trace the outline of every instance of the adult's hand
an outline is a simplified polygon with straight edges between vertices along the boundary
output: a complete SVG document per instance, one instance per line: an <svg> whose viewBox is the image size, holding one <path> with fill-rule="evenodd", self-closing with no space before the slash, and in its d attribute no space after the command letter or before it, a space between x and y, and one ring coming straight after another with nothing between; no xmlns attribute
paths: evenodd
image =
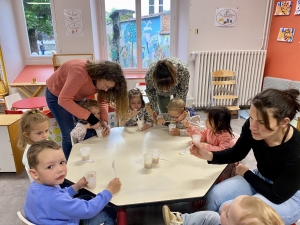
<svg viewBox="0 0 300 225"><path fill-rule="evenodd" d="M95 124L92 126L89 127L93 129L98 129L101 125L100 120L99 122Z"/></svg>
<svg viewBox="0 0 300 225"><path fill-rule="evenodd" d="M200 142L194 142L193 140L192 144L193 144L190 149L190 153L195 156L202 159L210 161L212 161L213 157L213 156L212 152L210 152L205 149L205 145Z"/></svg>
<svg viewBox="0 0 300 225"><path fill-rule="evenodd" d="M236 175L244 176L245 172L249 170L249 167L245 166L241 164L238 164L236 167L235 171Z"/></svg>
<svg viewBox="0 0 300 225"><path fill-rule="evenodd" d="M110 128L107 123L106 121L102 121L101 123L103 127L102 134L103 136L107 136L105 135L109 134L110 130Z"/></svg>

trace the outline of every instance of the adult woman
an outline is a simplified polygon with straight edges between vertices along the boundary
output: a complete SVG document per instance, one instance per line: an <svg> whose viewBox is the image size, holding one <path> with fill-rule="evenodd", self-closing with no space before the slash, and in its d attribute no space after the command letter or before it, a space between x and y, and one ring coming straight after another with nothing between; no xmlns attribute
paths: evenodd
<svg viewBox="0 0 300 225"><path fill-rule="evenodd" d="M167 113L168 111L166 107L170 100L170 96L172 95L177 98L182 98L185 102L189 86L189 79L190 75L186 65L180 60L176 58L168 58L159 61L150 65L149 69L146 74L145 78L146 84L146 92L148 96L150 102L150 106L153 111L154 116L155 120L160 110L161 113Z"/></svg>
<svg viewBox="0 0 300 225"><path fill-rule="evenodd" d="M118 64L108 61L92 62L79 59L73 59L61 65L46 82L47 85L46 96L47 103L49 108L56 119L61 130L63 139L62 143L62 147L66 157L68 159L72 147L70 137L70 133L74 127L74 120L73 116L85 120L92 125L92 128L97 129L101 124L104 128L103 134L105 135L109 133L109 128L107 124L108 118L108 102L116 103L116 117L121 118L127 114L128 107L127 90L127 84L121 68ZM77 103L87 97L97 93L98 93L98 100L100 107L100 122L92 113L78 105Z"/></svg>
<svg viewBox="0 0 300 225"><path fill-rule="evenodd" d="M286 224L291 224L300 219L300 146L300 132L289 123L300 109L300 105L297 99L299 95L299 91L295 89L284 90L268 89L255 96L251 102L250 113L250 117L243 126L241 135L234 147L218 152L208 152L203 148L201 144L195 143L191 150L191 154L206 160L210 163L215 164L222 164L236 162L244 158L252 147L257 163L257 169L251 171L246 166L239 164L236 169L236 174L239 175L224 181L215 186L208 194L207 199L207 210L217 211L221 209L223 204L231 202L234 198L240 195L246 195L255 196L261 199L276 210Z"/></svg>

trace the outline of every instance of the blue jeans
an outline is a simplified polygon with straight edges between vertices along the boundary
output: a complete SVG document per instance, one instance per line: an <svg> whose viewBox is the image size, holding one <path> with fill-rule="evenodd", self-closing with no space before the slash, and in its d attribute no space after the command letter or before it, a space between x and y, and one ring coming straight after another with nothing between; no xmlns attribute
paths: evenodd
<svg viewBox="0 0 300 225"><path fill-rule="evenodd" d="M216 212L220 211L224 204L229 204L238 196L243 195L254 196L262 200L275 209L282 219L284 220L285 224L289 225L294 223L300 219L300 191L298 191L288 200L281 204L275 204L260 194L241 176L236 176L231 178L223 181L215 186L211 190L207 196L207 205L206 209L211 210ZM268 180L261 175L258 170L252 171L258 176L270 183L273 182Z"/></svg>
<svg viewBox="0 0 300 225"><path fill-rule="evenodd" d="M211 211L201 211L197 212L189 214L182 214L182 217L184 221L183 225L219 225L220 223L220 217L218 213Z"/></svg>
<svg viewBox="0 0 300 225"><path fill-rule="evenodd" d="M115 209L111 207L107 206L95 216L93 218L86 220L85 221L85 225L98 225L102 223L103 223L106 225L115 225L115 224L117 213Z"/></svg>

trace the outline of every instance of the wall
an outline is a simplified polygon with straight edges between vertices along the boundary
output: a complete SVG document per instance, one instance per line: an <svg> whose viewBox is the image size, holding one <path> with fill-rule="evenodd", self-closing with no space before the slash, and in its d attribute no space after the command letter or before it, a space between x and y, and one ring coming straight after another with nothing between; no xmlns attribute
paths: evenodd
<svg viewBox="0 0 300 225"><path fill-rule="evenodd" d="M270 76L274 77L300 81L300 77L298 74L300 70L300 65L298 61L300 57L300 22L299 24L300 15L294 15L296 4L296 0L293 0L291 13L287 16L272 16L272 21L267 51L266 67L265 68L264 76ZM282 42L278 42L277 38L279 31L281 27L290 28L295 28L295 32L294 39L292 43ZM275 8L277 1L274 4L273 13L274 15Z"/></svg>

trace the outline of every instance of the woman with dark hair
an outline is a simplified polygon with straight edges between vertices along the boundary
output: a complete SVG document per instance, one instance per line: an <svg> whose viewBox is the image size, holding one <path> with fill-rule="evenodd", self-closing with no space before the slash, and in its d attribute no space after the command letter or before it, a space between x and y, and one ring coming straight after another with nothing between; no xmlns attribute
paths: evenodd
<svg viewBox="0 0 300 225"><path fill-rule="evenodd" d="M238 162L244 158L252 148L257 162L257 169L252 171L247 167L241 164L236 167L236 173L237 175L214 186L207 195L207 205L206 209L218 212L222 209L223 205L229 203L238 196L243 195L254 196L261 199L276 210L286 224L290 224L294 223L300 219L300 131L294 127L289 123L300 109L300 104L298 100L299 91L295 89L282 90L272 89L268 89L256 95L251 101L250 116L243 126L240 137L233 147L219 152L209 152L198 143L193 143L194 146L190 149L192 155L206 160L212 164L224 164Z"/></svg>
<svg viewBox="0 0 300 225"><path fill-rule="evenodd" d="M119 64L108 61L93 62L80 59L75 59L66 62L60 66L46 82L47 86L46 95L47 104L53 115L56 119L61 130L63 139L62 142L62 147L66 157L68 159L72 146L71 144L70 133L75 126L74 123L74 116L78 118L86 120L91 126L91 128L96 129L101 126L104 126L103 135L109 134L108 117L108 103L112 103L116 105L116 117L120 119L127 116L128 110L127 84L122 70ZM89 111L78 105L78 103L87 97L98 93L98 100L100 108L100 120Z"/></svg>
<svg viewBox="0 0 300 225"><path fill-rule="evenodd" d="M190 75L187 67L182 61L176 58L167 58L159 61L150 65L149 69L146 74L145 78L146 84L146 92L148 96L150 102L150 106L153 112L155 120L160 111L162 113L166 113L168 112L167 108L166 108L170 100L171 94L175 98L180 98L186 101L186 97L188 92L189 84L189 79Z"/></svg>

